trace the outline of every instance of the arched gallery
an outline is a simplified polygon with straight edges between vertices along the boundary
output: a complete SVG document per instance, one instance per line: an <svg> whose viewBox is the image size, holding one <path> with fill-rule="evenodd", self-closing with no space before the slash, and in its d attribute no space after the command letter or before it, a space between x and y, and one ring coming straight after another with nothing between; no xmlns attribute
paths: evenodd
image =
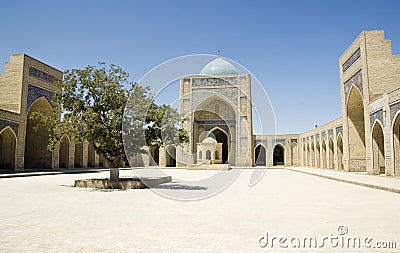
<svg viewBox="0 0 400 253"><path fill-rule="evenodd" d="M165 147L148 147L148 154L140 154L130 157L130 164L136 166L152 166L175 167L187 164L203 162L224 164L228 163L233 166L249 167L258 166L301 166L348 171L358 171L391 176L400 175L400 56L392 54L391 41L384 38L384 31L363 31L354 41L339 59L342 117L303 133L266 136L253 134L253 126L251 96L251 79L249 74L242 74L230 63L219 56L205 66L198 75L180 77L180 109L185 118L181 126L189 132L189 144L184 147L169 145ZM47 149L48 131L42 127L36 128L38 121L30 118L31 113L39 111L45 114L51 113L50 101L55 91L54 82L62 78L62 72L24 54L13 54L5 65L4 73L0 75L0 170L48 169L57 168L80 168L105 166L105 160L95 152L93 145L84 140L76 140L71 136L66 135L62 137L55 150L51 152ZM190 152L193 156L185 156L185 148Z"/></svg>

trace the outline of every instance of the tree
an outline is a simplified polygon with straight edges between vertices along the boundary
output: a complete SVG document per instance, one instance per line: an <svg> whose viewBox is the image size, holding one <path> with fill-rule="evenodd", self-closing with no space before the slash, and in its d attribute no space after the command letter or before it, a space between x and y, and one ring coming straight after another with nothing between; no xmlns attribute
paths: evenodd
<svg viewBox="0 0 400 253"><path fill-rule="evenodd" d="M179 120L179 114L173 109L167 106L158 106L153 103L152 97L149 93L149 87L143 87L136 83L128 81L129 74L119 67L112 64L108 66L101 61L98 66L88 66L83 69L72 69L64 72L63 80L57 84L58 88L51 103L53 114L49 116L38 112L32 113L31 118L40 118L42 123L46 126L50 134L48 149L53 151L56 144L66 133L75 136L75 141L83 138L92 143L97 153L103 155L107 162L113 166L110 170L110 179L115 181L119 179L119 172L118 167L121 160L127 161L127 155L124 148L128 147L129 153L144 153L143 147L148 143L155 142L159 135L145 135L145 131L156 132L153 128L160 126L159 115L165 115L165 108L169 108L168 112L175 116L166 122L167 128L174 132ZM130 138L122 138L127 135Z"/></svg>
<svg viewBox="0 0 400 253"><path fill-rule="evenodd" d="M52 150L63 134L68 133L74 136L77 141L83 138L92 143L97 153L103 155L108 162L114 167L110 169L110 180L118 180L119 176L118 167L121 160L126 160L122 138L122 122L125 105L131 92L142 99L144 105L150 98L148 92L148 88L144 88L135 83L128 81L129 74L117 66L112 64L108 66L104 63L99 63L98 66L88 66L83 69L74 69L65 71L62 82L58 83L59 89L55 95L52 103L53 115L47 116L40 113L31 116L41 118L51 134L48 148ZM61 114L63 119L59 120Z"/></svg>
<svg viewBox="0 0 400 253"><path fill-rule="evenodd" d="M179 123L182 119L182 115L179 114L175 109L168 105L158 105L153 102L150 106L146 118L146 124L148 124L145 133L147 144L149 146L158 146L156 147L167 146L171 144L177 145L189 142L189 137L187 131L179 127Z"/></svg>

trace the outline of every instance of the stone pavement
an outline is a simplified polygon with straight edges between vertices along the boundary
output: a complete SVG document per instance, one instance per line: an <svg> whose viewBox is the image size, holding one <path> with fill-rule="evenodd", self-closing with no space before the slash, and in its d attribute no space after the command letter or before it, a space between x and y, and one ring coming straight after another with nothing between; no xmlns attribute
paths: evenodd
<svg viewBox="0 0 400 253"><path fill-rule="evenodd" d="M304 173L322 177L334 180L368 187L397 193L400 193L400 178L389 177L384 175L369 175L364 172L348 172L332 170L324 169L311 168L299 167L286 167L290 170Z"/></svg>
<svg viewBox="0 0 400 253"><path fill-rule="evenodd" d="M338 226L347 226L349 236L370 237L374 239L373 243L380 241L397 241L397 249L336 248L324 247L318 252L398 252L400 228L400 195L393 193L327 179L285 169L269 169L259 183L253 187L248 187L251 170L243 170L236 181L218 195L201 201L187 202L176 201L164 198L147 189L131 190L104 190L72 188L75 179L106 177L108 172L84 174L63 174L48 176L0 179L0 252L256 252L283 251L276 243L273 247L260 248L258 242L267 232L269 237L301 237L313 236L319 239L332 234L338 235ZM170 172L174 178L191 178L212 175L213 171L190 171L173 168ZM165 191L201 191L202 187L176 187L172 181L160 190ZM300 249L288 247L293 252L312 252L313 248ZM122 176L130 176L132 171L122 170ZM231 174L234 170L221 172Z"/></svg>

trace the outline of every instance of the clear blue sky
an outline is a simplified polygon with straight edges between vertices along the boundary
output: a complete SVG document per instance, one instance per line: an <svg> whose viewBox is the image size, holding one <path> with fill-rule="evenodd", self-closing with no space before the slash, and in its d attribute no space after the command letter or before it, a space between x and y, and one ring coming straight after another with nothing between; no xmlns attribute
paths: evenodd
<svg viewBox="0 0 400 253"><path fill-rule="evenodd" d="M119 65L131 74L132 81L136 81L151 68L166 60L179 56L198 53L215 54L220 48L223 56L234 60L245 66L261 81L269 95L276 115L278 133L296 133L305 131L339 117L341 113L338 62L338 58L362 30L384 29L386 38L392 40L393 53L400 54L400 1L322 1L133 1L104 1L100 0L56 1L28 1L6 0L0 2L0 71L3 72L4 64L12 53L26 53L59 69L79 68L102 61Z"/></svg>

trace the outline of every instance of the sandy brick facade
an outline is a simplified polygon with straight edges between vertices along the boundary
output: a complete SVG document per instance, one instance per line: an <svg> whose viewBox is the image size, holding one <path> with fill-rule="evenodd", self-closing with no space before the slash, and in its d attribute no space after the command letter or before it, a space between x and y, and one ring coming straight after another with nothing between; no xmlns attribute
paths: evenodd
<svg viewBox="0 0 400 253"><path fill-rule="evenodd" d="M71 136L66 136L67 142L57 144L55 150L51 152L47 150L48 136L44 130L40 128L37 132L33 128L38 124L29 118L31 111L51 112L50 102L56 90L56 82L62 79L62 72L25 54L13 54L5 65L4 73L0 75L0 116L1 158L0 165L1 169L10 169L18 171L26 169L60 168L60 156L67 158L62 167L69 168L75 167L75 142L71 140ZM79 164L79 167L87 167L87 162L88 150L86 147L90 144L84 140L82 152L83 162ZM98 154L93 154L94 159L93 166L98 166ZM60 145L67 145L63 150L64 154L60 152Z"/></svg>
<svg viewBox="0 0 400 253"><path fill-rule="evenodd" d="M160 148L149 147L148 154L139 154L130 158L130 165L135 166L153 166L172 167L195 163L199 154L196 148L202 139L202 134L214 134L220 146L221 157L216 160L233 165L248 167L255 166L302 166L349 171L357 171L394 176L400 176L400 56L392 54L391 41L386 39L382 30L376 31L363 31L339 58L339 69L341 96L342 117L303 133L278 135L273 136L253 135L251 101L251 77L247 74L232 73L218 77L212 76L185 76L180 79L180 109L186 120L182 121L182 127L189 132L191 142L187 145L169 145ZM54 81L62 79L62 72L26 55L11 55L10 62L5 63L5 71L0 76L0 167L21 170L32 165L48 165L52 168L64 167L68 168L104 165L104 159L96 154L88 142L76 143L72 136L65 136L50 155L43 148L46 138L34 139L41 134L32 132L32 123L29 119L29 112L36 110L46 112L49 108L49 102L55 89ZM218 58L219 63L224 61Z"/></svg>

